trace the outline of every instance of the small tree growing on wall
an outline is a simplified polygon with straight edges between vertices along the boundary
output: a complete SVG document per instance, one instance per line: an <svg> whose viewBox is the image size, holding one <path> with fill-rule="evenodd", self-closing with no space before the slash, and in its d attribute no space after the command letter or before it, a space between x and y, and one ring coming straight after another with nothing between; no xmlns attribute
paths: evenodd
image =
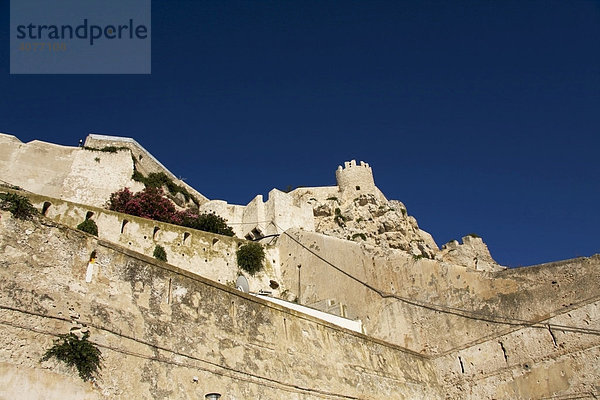
<svg viewBox="0 0 600 400"><path fill-rule="evenodd" d="M203 231L215 233L227 236L234 236L234 233L231 227L227 225L227 223L225 219L213 213L203 213L205 214L187 216L183 214L181 225L184 226Z"/></svg>
<svg viewBox="0 0 600 400"><path fill-rule="evenodd" d="M238 266L242 269L247 272L252 276L261 270L265 255L263 247L258 243L254 242L250 242L241 246L236 253Z"/></svg>
<svg viewBox="0 0 600 400"><path fill-rule="evenodd" d="M73 333L62 335L56 340L51 348L45 352L41 360L42 362L54 357L70 366L76 366L80 377L85 381L91 380L97 376L101 367L101 351L92 343L88 341L89 332L85 332L81 339Z"/></svg>
<svg viewBox="0 0 600 400"><path fill-rule="evenodd" d="M12 215L16 218L21 219L29 219L38 212L34 207L33 207L28 198L12 193L0 193L0 209L10 211Z"/></svg>
<svg viewBox="0 0 600 400"><path fill-rule="evenodd" d="M156 245L153 254L154 258L161 261L167 262L167 254L164 248L160 245Z"/></svg>
<svg viewBox="0 0 600 400"><path fill-rule="evenodd" d="M98 228L96 224L93 220L89 219L88 219L80 223L77 227L77 229L93 235L98 237Z"/></svg>

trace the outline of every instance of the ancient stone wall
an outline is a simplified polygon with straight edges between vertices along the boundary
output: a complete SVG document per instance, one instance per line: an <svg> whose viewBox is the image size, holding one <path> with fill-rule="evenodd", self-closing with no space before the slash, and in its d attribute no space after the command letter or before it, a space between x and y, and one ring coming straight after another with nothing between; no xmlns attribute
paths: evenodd
<svg viewBox="0 0 600 400"><path fill-rule="evenodd" d="M161 222L124 214L104 209L33 194L26 194L34 206L49 219L74 228L86 219L92 219L98 227L98 237L151 257L157 244L166 250L169 263L183 269L221 283L233 285L240 271L237 265L236 250L246 241L231 237L219 235ZM269 286L270 280L279 281L278 250L267 247L266 251L269 256L265 262L265 269L254 276L247 276L252 291L272 290ZM277 294L286 288L282 287L275 291Z"/></svg>
<svg viewBox="0 0 600 400"><path fill-rule="evenodd" d="M600 256L547 265L489 273L461 266L423 258L416 258L402 251L386 251L310 232L288 231L279 240L283 284L300 297L300 302L310 304L327 299L346 304L350 313L362 320L369 335L427 354L437 355L472 346L482 341L501 336L514 329L512 322L519 321L542 323L552 317L586 305L600 294Z"/></svg>
<svg viewBox="0 0 600 400"><path fill-rule="evenodd" d="M102 148L108 146L121 147L125 147L129 149L135 161L137 170L144 175L151 173L164 173L178 185L187 189L189 193L193 195L201 204L209 200L206 197L185 182L179 179L149 152L135 140L131 138L93 134L91 134L86 137L85 146L96 148Z"/></svg>
<svg viewBox="0 0 600 400"><path fill-rule="evenodd" d="M19 186L29 191L53 197L100 207L104 205L112 193L125 187L129 187L134 191L143 189L143 185L132 180L133 164L130 151L121 151L114 153L91 151L76 147L71 147L36 141L23 143L13 136L0 134L0 179L13 185Z"/></svg>
<svg viewBox="0 0 600 400"><path fill-rule="evenodd" d="M0 212L0 390L0 398L62 399L67 398L92 399L199 399L209 392L220 392L226 400L259 399L390 399L443 398L430 362L425 357L244 294L108 242L48 221L18 222L6 212ZM52 359L41 364L39 359L59 333L67 333L72 327L89 328L91 341L100 347L103 357L102 377L92 384L82 384L75 371ZM92 251L96 257L90 282L85 279Z"/></svg>

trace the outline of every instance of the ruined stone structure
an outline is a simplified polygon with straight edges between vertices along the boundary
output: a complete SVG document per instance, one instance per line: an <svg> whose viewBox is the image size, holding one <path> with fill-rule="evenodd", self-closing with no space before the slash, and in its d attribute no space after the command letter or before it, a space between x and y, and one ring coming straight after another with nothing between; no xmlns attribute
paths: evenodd
<svg viewBox="0 0 600 400"><path fill-rule="evenodd" d="M272 189L266 202L259 195L246 205L232 205L220 200L211 200L187 185L201 211L214 211L231 222L237 237L227 237L114 212L102 208L109 194L126 186L139 191L144 186L131 179L134 169L143 173L160 172L177 179L133 139L90 135L86 141L87 148L119 147L114 153L38 142L24 143L10 135L0 135L0 192L25 195L41 214L28 222L16 219L7 211L0 211L0 399L167 399L197 399L212 391L223 394L222 399L458 399L597 398L600 394L600 255L517 269L507 269L495 263L481 237L467 236L439 247L400 201L388 200L377 187L369 164L350 161L336 169L336 186L299 188L287 193ZM86 329L104 357L101 378L84 384L74 371L55 360L39 361L58 334ZM248 278L250 294L234 289L239 270L234 252L249 239L258 239L267 249L263 271ZM98 225L98 238L76 230L76 225L89 218ZM154 259L151 254L158 243L166 249L168 264Z"/></svg>

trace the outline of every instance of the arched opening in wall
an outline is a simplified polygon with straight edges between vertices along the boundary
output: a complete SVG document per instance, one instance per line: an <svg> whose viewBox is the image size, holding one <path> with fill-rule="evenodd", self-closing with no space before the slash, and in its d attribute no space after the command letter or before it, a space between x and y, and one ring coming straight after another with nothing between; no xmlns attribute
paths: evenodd
<svg viewBox="0 0 600 400"><path fill-rule="evenodd" d="M88 211L86 214L86 215L85 219L88 220L92 218L94 214L94 212Z"/></svg>
<svg viewBox="0 0 600 400"><path fill-rule="evenodd" d="M47 212L52 203L48 202L44 202L42 210L42 215L45 216L47 215Z"/></svg>
<svg viewBox="0 0 600 400"><path fill-rule="evenodd" d="M360 190L360 186L356 186L356 190Z"/></svg>
<svg viewBox="0 0 600 400"><path fill-rule="evenodd" d="M129 221L125 219L126 220L123 220L120 233L123 234L125 230L125 226L129 223Z"/></svg>
<svg viewBox="0 0 600 400"><path fill-rule="evenodd" d="M189 245L190 239L190 233L188 232L184 232L183 241L183 245Z"/></svg>
<svg viewBox="0 0 600 400"><path fill-rule="evenodd" d="M140 159L138 160L142 160L143 156L142 154L139 154L138 158Z"/></svg>
<svg viewBox="0 0 600 400"><path fill-rule="evenodd" d="M212 241L212 244L213 246L217 244L216 243L220 240L216 238L215 237Z"/></svg>
<svg viewBox="0 0 600 400"><path fill-rule="evenodd" d="M160 230L160 228L156 226L155 225L153 232L153 240L157 240L158 233Z"/></svg>

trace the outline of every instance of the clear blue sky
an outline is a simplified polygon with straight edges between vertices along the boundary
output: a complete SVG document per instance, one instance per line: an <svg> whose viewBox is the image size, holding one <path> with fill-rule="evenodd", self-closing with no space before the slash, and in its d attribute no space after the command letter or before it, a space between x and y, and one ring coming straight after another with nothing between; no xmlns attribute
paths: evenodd
<svg viewBox="0 0 600 400"><path fill-rule="evenodd" d="M596 1L263 1L152 1L152 75L9 75L8 43L9 1L3 0L1 12L4 48L0 73L0 132L14 134L23 141L38 139L72 146L91 132L134 137L170 169L208 197L243 204L274 187L331 185L337 165L348 159L366 160L373 167L376 183L389 199L399 199L439 244L472 232L482 235L498 262L513 267L600 253L600 2Z"/></svg>

